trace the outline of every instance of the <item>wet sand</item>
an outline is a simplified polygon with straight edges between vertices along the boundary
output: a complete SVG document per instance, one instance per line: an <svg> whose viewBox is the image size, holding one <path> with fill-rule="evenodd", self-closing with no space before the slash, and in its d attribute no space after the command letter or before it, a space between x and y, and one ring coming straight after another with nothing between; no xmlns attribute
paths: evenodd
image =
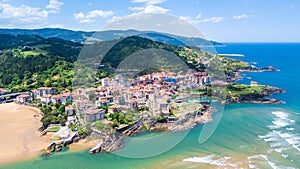
<svg viewBox="0 0 300 169"><path fill-rule="evenodd" d="M40 137L40 133L36 130L41 126L40 120L41 116L38 109L25 106L19 105L12 103L5 104L0 104L0 129L1 133L0 156L0 165L18 161L22 161L28 159L38 157L42 149L43 149L52 141L47 137ZM39 115L38 117L34 117L34 115Z"/></svg>
<svg viewBox="0 0 300 169"><path fill-rule="evenodd" d="M99 142L99 140L95 140L87 138L83 139L78 142L75 142L69 145L69 149L70 147L69 151L71 152L75 152L85 150L89 150L96 146Z"/></svg>

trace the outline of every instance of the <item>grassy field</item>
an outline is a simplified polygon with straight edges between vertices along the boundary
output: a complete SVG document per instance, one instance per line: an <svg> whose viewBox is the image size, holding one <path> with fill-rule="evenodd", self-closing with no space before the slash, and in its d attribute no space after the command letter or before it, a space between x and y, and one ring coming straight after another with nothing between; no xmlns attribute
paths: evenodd
<svg viewBox="0 0 300 169"><path fill-rule="evenodd" d="M60 128L60 126L51 126L53 127L48 127L47 130L50 131L58 131Z"/></svg>
<svg viewBox="0 0 300 169"><path fill-rule="evenodd" d="M266 86L252 86L241 84L234 84L229 86L228 87L228 95L233 97L246 96L254 95L258 95L262 93L264 88L266 88Z"/></svg>
<svg viewBox="0 0 300 169"><path fill-rule="evenodd" d="M37 56L41 54L45 54L43 55L47 54L45 52L35 51L37 50L33 50L31 51L27 51L21 52L21 55L25 56L23 57L33 56Z"/></svg>

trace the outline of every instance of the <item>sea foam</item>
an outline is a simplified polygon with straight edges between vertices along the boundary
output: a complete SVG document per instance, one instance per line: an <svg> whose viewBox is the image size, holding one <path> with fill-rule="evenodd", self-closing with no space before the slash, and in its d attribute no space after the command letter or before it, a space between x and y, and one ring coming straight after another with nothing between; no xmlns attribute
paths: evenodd
<svg viewBox="0 0 300 169"><path fill-rule="evenodd" d="M268 156L263 154L259 154L259 155L248 156L249 168L259 168L256 164L252 164L256 161L253 160L262 160L266 161L269 166L273 169L294 169L293 167L281 166L276 165L276 163L275 163L271 161L270 161Z"/></svg>
<svg viewBox="0 0 300 169"><path fill-rule="evenodd" d="M272 114L276 116L272 119L272 121L273 125L269 126L268 127L272 130L265 135L258 135L258 137L268 143L269 145L272 149L270 150L273 150L281 154L284 158L288 157L288 154L284 154L283 152L290 149L294 149L300 152L300 135L292 132L295 130L294 126L298 124L295 124L295 120L291 119L291 118L287 112L279 111L273 111ZM271 165L273 163L270 163L270 167Z"/></svg>
<svg viewBox="0 0 300 169"><path fill-rule="evenodd" d="M200 157L195 157L184 159L182 160L185 162L193 162L198 163L209 164L217 166L224 166L237 167L237 164L233 163L229 163L228 160L231 158L229 157L224 157L217 159L215 159L215 155L210 155L206 156Z"/></svg>

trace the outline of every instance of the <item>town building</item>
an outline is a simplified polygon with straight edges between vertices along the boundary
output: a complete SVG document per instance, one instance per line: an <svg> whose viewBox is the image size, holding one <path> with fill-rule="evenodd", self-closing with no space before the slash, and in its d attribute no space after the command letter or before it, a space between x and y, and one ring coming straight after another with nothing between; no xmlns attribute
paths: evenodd
<svg viewBox="0 0 300 169"><path fill-rule="evenodd" d="M8 91L2 88L0 88L0 95L3 95L8 93Z"/></svg>
<svg viewBox="0 0 300 169"><path fill-rule="evenodd" d="M69 105L65 107L65 112L67 116L73 116L75 114L74 107L71 105Z"/></svg>
<svg viewBox="0 0 300 169"><path fill-rule="evenodd" d="M23 94L16 97L16 102L19 103L23 104L24 103L32 100L32 96L31 96L27 94Z"/></svg>
<svg viewBox="0 0 300 169"><path fill-rule="evenodd" d="M40 98L47 95L54 95L56 93L56 89L52 87L41 87L37 89L37 97Z"/></svg>
<svg viewBox="0 0 300 169"><path fill-rule="evenodd" d="M98 120L101 120L105 118L105 112L107 112L103 109L92 108L84 110L84 121L87 122L94 122Z"/></svg>

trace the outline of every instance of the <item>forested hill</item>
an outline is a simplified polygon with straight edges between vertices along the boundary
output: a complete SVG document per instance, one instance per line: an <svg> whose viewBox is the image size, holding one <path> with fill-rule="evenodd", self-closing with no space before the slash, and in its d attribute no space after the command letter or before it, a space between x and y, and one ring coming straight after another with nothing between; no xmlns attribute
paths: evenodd
<svg viewBox="0 0 300 169"><path fill-rule="evenodd" d="M91 59L95 56L100 56L103 52L104 46L111 46L103 57L101 64L105 65L105 67L100 69L97 75L97 79L112 75L113 70L127 57L134 53L147 49L153 48L171 52L178 56L187 48L178 46L167 44L136 36L129 37L111 41L104 41L91 44L83 45L79 43L64 40L56 38L44 38L34 35L0 35L0 87L18 91L33 89L43 86L49 86L56 87L59 91L67 88L71 90L74 77L74 66L78 56L85 49L89 53L87 62L94 65L95 60ZM163 65L169 65L170 60L164 59L159 55L153 52L154 57L151 57ZM188 66L193 67L190 60L189 63L184 56L181 58ZM140 57L149 56L149 52L147 54L138 56ZM81 83L84 79L76 79ZM82 74L83 78L88 75ZM143 58L147 60L148 58Z"/></svg>
<svg viewBox="0 0 300 169"><path fill-rule="evenodd" d="M22 47L35 47L37 51L38 50L42 51L46 51L50 53L55 53L64 57L66 57L69 55L74 55L74 53L69 54L68 52L72 52L74 48L77 48L82 46L81 44L74 42L57 38L43 38L39 36L35 35L16 35L0 34L0 50L7 49ZM54 51L54 48L58 48L56 49ZM61 52L59 53L56 52Z"/></svg>
<svg viewBox="0 0 300 169"><path fill-rule="evenodd" d="M46 84L46 85L50 85L51 81L51 77L55 77L57 81L57 84L61 84L64 87L70 85L72 81L64 81L65 78L58 79L59 76L64 74L64 71L73 68L73 63L77 58L82 46L81 44L56 38L44 38L34 35L0 35L0 47L1 51L0 56L0 87L20 89L32 88Z"/></svg>

